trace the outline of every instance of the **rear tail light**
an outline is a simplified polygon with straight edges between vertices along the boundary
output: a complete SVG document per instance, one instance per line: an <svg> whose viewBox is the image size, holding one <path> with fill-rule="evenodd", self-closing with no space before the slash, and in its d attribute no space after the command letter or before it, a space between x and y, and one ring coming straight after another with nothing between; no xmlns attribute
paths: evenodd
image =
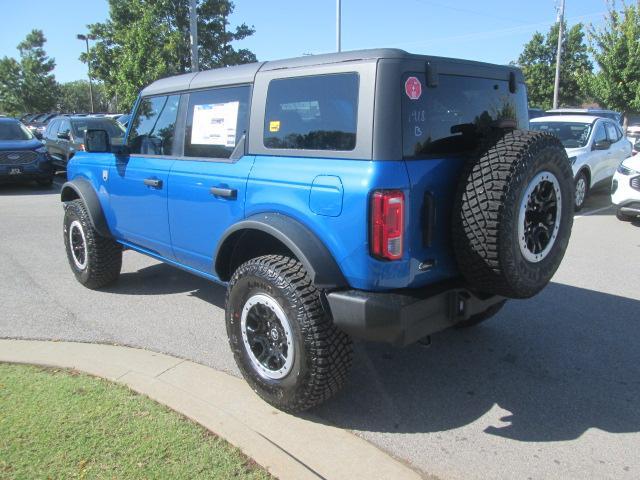
<svg viewBox="0 0 640 480"><path fill-rule="evenodd" d="M403 252L404 222L404 194L400 191L375 191L372 196L371 203L371 254L376 257L391 260L397 260L402 258Z"/></svg>

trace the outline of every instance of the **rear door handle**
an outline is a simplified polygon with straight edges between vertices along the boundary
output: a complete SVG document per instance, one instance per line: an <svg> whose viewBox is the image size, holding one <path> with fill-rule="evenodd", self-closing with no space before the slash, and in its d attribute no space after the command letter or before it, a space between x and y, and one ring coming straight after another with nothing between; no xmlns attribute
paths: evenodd
<svg viewBox="0 0 640 480"><path fill-rule="evenodd" d="M144 184L147 186L154 188L162 188L162 180L154 178L148 178L144 179Z"/></svg>
<svg viewBox="0 0 640 480"><path fill-rule="evenodd" d="M211 194L217 197L221 197L225 198L234 199L234 201L237 197L237 191L238 190L229 188L221 187L213 187L209 190Z"/></svg>

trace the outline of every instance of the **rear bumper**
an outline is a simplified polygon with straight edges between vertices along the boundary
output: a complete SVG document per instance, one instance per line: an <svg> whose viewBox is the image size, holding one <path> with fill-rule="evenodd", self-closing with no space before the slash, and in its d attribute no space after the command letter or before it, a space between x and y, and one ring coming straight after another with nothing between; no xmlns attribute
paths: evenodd
<svg viewBox="0 0 640 480"><path fill-rule="evenodd" d="M445 285L429 289L407 290L388 292L371 292L356 290L339 291L326 294L335 325L353 337L369 341L386 342L402 346L410 344L426 336L448 328L476 314L483 312L493 305L503 300L503 297L493 296L482 298L465 289Z"/></svg>

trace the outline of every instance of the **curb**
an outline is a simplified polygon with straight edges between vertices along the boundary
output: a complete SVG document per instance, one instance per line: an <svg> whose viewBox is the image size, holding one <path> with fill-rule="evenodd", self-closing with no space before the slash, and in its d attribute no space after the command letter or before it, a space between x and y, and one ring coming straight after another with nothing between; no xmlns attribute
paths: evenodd
<svg viewBox="0 0 640 480"><path fill-rule="evenodd" d="M96 344L0 339L0 362L23 363L75 369L122 384L178 412L203 426L234 445L279 479L385 479L404 480L421 478L419 474L364 440L342 429L318 423L278 411L264 402L240 379L199 364L170 356L134 348Z"/></svg>

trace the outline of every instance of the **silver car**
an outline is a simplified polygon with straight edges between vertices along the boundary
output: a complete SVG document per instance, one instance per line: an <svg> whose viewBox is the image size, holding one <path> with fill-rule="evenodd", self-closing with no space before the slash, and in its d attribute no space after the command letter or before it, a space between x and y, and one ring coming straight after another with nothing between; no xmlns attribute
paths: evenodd
<svg viewBox="0 0 640 480"><path fill-rule="evenodd" d="M582 208L590 190L599 185L608 184L616 169L621 162L632 154L632 144L626 138L617 122L608 118L583 115L557 115L535 118L530 121L530 129L549 132L559 137L571 161L575 180L575 206L577 211Z"/></svg>

